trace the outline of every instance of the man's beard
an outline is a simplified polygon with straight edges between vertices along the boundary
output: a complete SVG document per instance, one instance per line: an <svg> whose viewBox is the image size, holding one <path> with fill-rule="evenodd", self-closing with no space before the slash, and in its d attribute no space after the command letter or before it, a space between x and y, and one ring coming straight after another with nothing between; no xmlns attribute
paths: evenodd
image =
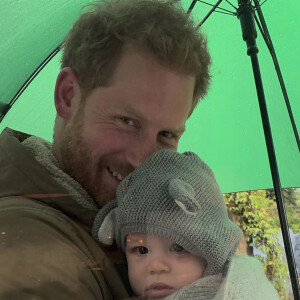
<svg viewBox="0 0 300 300"><path fill-rule="evenodd" d="M84 114L84 109L79 109L73 120L71 122L65 129L64 135L60 147L62 169L82 186L93 199L98 206L101 207L115 198L116 188L103 181L103 172L107 172L107 166L111 166L113 170L117 170L122 174L128 174L133 171L133 167L125 164L111 154L106 154L95 156L82 137L82 133Z"/></svg>

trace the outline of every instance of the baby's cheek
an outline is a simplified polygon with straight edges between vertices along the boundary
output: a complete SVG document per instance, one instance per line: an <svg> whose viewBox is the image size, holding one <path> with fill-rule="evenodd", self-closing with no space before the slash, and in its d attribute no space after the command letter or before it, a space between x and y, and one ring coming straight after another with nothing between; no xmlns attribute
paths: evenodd
<svg viewBox="0 0 300 300"><path fill-rule="evenodd" d="M194 272L195 276L197 276L199 278L203 277L203 275L205 271L207 263L206 262L203 258L192 255L190 263L191 263L191 267Z"/></svg>
<svg viewBox="0 0 300 300"><path fill-rule="evenodd" d="M190 284L195 281L202 277L202 274L204 273L199 272L199 270L192 269L188 267L186 267L184 271L183 269L182 272L178 273L176 277L177 277L178 289Z"/></svg>
<svg viewBox="0 0 300 300"><path fill-rule="evenodd" d="M129 282L131 287L133 291L137 296L142 294L144 284L146 284L142 281L145 281L145 274L142 274L141 265L142 264L138 264L128 261L128 272Z"/></svg>
<svg viewBox="0 0 300 300"><path fill-rule="evenodd" d="M177 272L176 270L177 275L182 287L195 281L202 277L204 273L206 265L206 262L202 259L193 255L189 254L187 256L177 260Z"/></svg>

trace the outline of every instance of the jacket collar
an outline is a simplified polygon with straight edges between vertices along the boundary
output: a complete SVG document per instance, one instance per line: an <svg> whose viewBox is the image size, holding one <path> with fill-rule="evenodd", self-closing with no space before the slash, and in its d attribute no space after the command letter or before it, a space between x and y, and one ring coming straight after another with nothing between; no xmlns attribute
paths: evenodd
<svg viewBox="0 0 300 300"><path fill-rule="evenodd" d="M0 163L2 171L0 175L0 197L4 197L13 196L32 199L39 201L59 210L68 216L84 225L87 231L91 231L94 218L99 209L95 208L89 208L81 206L74 198L73 193L61 185L52 177L44 166L38 162L32 154L22 143L31 136L27 134L6 128L0 136Z"/></svg>

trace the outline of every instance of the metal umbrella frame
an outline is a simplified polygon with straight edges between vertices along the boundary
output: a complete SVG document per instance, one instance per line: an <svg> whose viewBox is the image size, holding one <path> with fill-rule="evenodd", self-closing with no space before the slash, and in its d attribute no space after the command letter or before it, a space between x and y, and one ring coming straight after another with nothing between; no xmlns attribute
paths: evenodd
<svg viewBox="0 0 300 300"><path fill-rule="evenodd" d="M300 152L300 141L298 132L288 95L273 44L260 6L267 1L266 0L261 3L257 0L253 0L254 6L251 0L238 0L238 7L235 7L230 1L226 1L237 11L233 12L226 10L227 12L237 16L241 24L242 36L247 45L247 55L250 56L252 65L255 82L264 132L273 184L277 206L282 232L287 259L291 280L295 300L300 298L300 290L292 246L289 232L289 228L284 205L282 190L275 152L269 117L259 63L258 58L258 54L259 50L256 43L257 33L255 23L256 22L269 50L273 60L289 115L299 152ZM197 26L201 27L211 14L218 9L223 0L218 0L209 12ZM190 14L198 1L199 0L193 0L187 12ZM199 1L207 4L207 2Z"/></svg>

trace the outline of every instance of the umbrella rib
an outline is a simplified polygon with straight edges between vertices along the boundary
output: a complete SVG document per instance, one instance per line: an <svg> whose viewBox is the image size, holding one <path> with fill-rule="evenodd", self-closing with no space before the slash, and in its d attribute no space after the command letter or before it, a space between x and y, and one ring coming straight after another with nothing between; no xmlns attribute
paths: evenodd
<svg viewBox="0 0 300 300"><path fill-rule="evenodd" d="M218 6L223 0L218 0L217 2L213 7L203 19L199 24L198 23L197 29L199 29L209 17L215 10Z"/></svg>
<svg viewBox="0 0 300 300"><path fill-rule="evenodd" d="M193 1L190 6L187 12L187 13L189 16L192 11L194 7L198 0L193 0Z"/></svg>
<svg viewBox="0 0 300 300"><path fill-rule="evenodd" d="M233 5L230 1L226 0L225 0L227 3L237 10L238 8Z"/></svg>
<svg viewBox="0 0 300 300"><path fill-rule="evenodd" d="M257 25L266 44L269 50L270 51L271 51L270 49L269 42L265 33L259 20L256 15L255 13L254 16L254 17Z"/></svg>
<svg viewBox="0 0 300 300"><path fill-rule="evenodd" d="M5 115L6 115L13 105L21 95L28 86L38 74L53 57L59 52L61 45L60 45L52 51L48 56L35 70L28 78L18 91L11 100L10 102L0 116L0 122L4 119Z"/></svg>
<svg viewBox="0 0 300 300"><path fill-rule="evenodd" d="M230 14L235 16L236 14L236 13L226 9L219 7L215 7L216 6L216 4L214 5L210 3L208 3L202 0L199 0L197 1L207 5L214 7L214 8L214 10L219 9L223 11L227 12L227 14ZM219 5L219 4L217 5L217 6ZM217 10L216 12L218 12Z"/></svg>
<svg viewBox="0 0 300 300"><path fill-rule="evenodd" d="M236 16L236 14L234 13L229 13L215 10L214 12L217 13L219 13L232 16Z"/></svg>
<svg viewBox="0 0 300 300"><path fill-rule="evenodd" d="M259 19L261 23L262 30L264 34L263 35L264 38L272 58L281 88L284 98L291 123L298 148L298 149L300 153L300 140L296 124L294 118L288 95L284 81L279 64L277 57L268 29L258 2L258 0L254 0Z"/></svg>
<svg viewBox="0 0 300 300"><path fill-rule="evenodd" d="M262 0L259 1L261 7L267 0L265 0L261 3L260 3Z"/></svg>

